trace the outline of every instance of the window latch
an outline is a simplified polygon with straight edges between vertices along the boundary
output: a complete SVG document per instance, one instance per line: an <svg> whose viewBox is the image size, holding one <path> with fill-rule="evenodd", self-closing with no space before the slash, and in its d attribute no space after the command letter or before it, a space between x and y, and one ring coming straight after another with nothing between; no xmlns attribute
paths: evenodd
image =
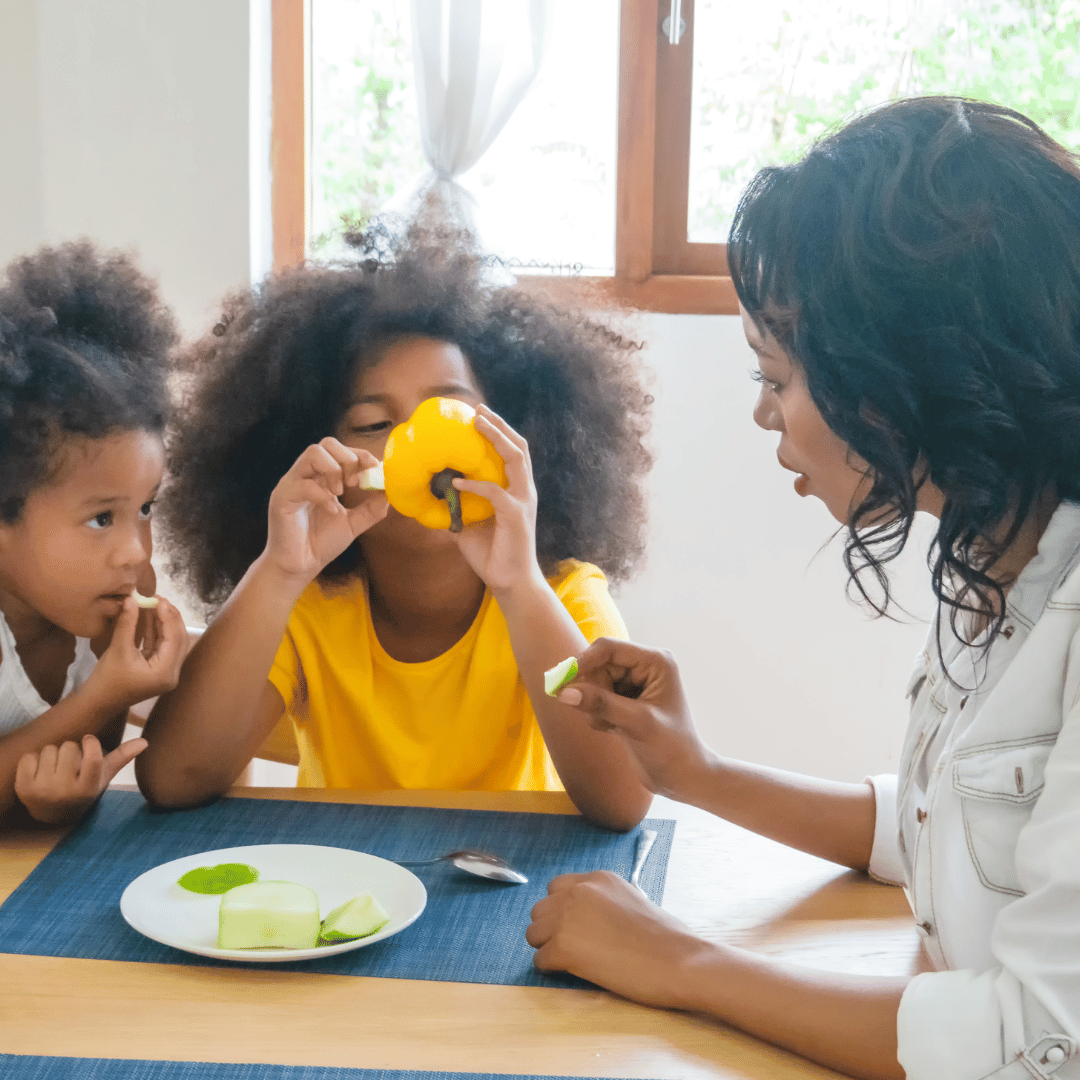
<svg viewBox="0 0 1080 1080"><path fill-rule="evenodd" d="M670 45L678 45L687 28L686 22L681 16L681 0L670 0L670 13L664 20L662 24L662 30L666 34Z"/></svg>

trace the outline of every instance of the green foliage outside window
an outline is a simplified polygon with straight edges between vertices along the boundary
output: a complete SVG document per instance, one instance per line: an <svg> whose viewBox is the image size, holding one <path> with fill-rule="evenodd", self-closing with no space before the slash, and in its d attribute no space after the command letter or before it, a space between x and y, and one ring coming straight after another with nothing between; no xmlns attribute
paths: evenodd
<svg viewBox="0 0 1080 1080"><path fill-rule="evenodd" d="M721 239L742 188L762 165L795 161L813 141L867 107L895 98L940 92L1002 103L1024 113L1070 149L1080 152L1080 0L832 0L757 0L741 32L733 23L729 0L697 0L697 25L690 239Z"/></svg>
<svg viewBox="0 0 1080 1080"><path fill-rule="evenodd" d="M315 49L313 120L313 194L316 212L311 250L317 254L331 254L340 231L358 228L425 169L420 147L410 42L407 37L408 4L375 4L358 0L335 0L332 7L323 1L315 9Z"/></svg>

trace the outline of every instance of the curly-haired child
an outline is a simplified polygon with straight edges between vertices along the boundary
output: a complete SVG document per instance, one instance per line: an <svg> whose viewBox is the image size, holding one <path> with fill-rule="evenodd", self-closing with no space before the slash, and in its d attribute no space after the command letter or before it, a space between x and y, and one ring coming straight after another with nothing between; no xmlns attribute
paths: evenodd
<svg viewBox="0 0 1080 1080"><path fill-rule="evenodd" d="M112 777L146 745L141 738L119 745L130 706L175 686L188 638L179 611L160 597L155 610L140 611L133 593L155 591L149 520L164 466L163 434L167 418L167 362L176 338L173 320L151 283L125 254L102 254L86 241L43 250L12 262L0 287L0 811L10 822L26 815L50 825L76 821L93 805Z"/></svg>
<svg viewBox="0 0 1080 1080"><path fill-rule="evenodd" d="M154 804L174 807L201 803L227 789L283 714L293 717L300 752L299 785L376 789L566 790L582 813L611 828L628 829L642 819L651 798L627 749L611 736L575 725L572 711L543 693L543 671L600 635L626 636L605 580L628 577L643 549L642 477L652 461L644 445L650 402L632 344L595 321L531 299L520 291L484 285L484 262L457 237L415 229L379 259L347 267L309 267L269 280L261 290L232 299L221 321L192 354L194 385L177 423L162 517L176 561L204 602L221 608L187 661L178 689L158 702L145 730L151 746L135 764L140 786ZM476 426L504 459L510 487L457 479L456 486L491 499L495 517L456 534L428 528L388 507L383 493L359 490L358 475L379 460L391 429L434 395L460 399L477 409Z"/></svg>

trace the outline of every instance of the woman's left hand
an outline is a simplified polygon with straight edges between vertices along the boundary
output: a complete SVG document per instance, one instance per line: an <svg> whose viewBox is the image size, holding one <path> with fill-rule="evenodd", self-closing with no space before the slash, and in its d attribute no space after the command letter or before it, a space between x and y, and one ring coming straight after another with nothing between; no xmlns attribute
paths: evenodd
<svg viewBox="0 0 1080 1080"><path fill-rule="evenodd" d="M582 874L566 874L550 881L549 894L532 908L532 922L526 933L527 942L537 950L533 964L542 971L565 971L644 1004L667 1008L691 1008L685 974L689 966L711 949L708 943L692 934L686 926L651 903L638 889L605 870Z"/></svg>
<svg viewBox="0 0 1080 1080"><path fill-rule="evenodd" d="M471 567L492 591L506 590L539 575L535 551L535 532L537 499L527 441L487 406L481 405L476 409L475 427L490 442L505 464L508 485L505 489L493 482L456 479L452 482L458 490L473 493L487 499L495 509L494 517L466 527L455 536L461 552Z"/></svg>

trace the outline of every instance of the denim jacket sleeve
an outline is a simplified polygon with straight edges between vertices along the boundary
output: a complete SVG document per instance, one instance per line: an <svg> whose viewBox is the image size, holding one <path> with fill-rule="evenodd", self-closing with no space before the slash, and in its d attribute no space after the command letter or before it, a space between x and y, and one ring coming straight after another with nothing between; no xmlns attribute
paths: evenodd
<svg viewBox="0 0 1080 1080"><path fill-rule="evenodd" d="M897 827L897 801L898 777L894 774L883 774L866 778L875 794L875 828L869 868L870 875L883 883L901 885L904 881L903 867L898 843L899 835Z"/></svg>

